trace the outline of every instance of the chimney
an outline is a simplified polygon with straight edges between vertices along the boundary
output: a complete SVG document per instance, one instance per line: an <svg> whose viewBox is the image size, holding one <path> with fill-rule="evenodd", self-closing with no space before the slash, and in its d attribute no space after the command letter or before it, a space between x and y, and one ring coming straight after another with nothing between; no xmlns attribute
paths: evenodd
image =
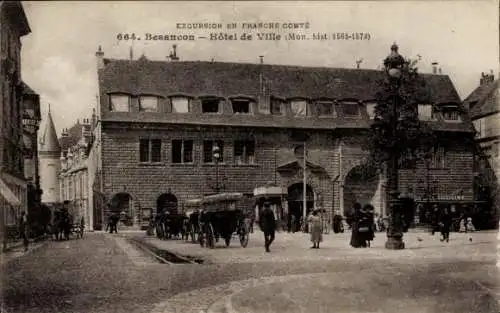
<svg viewBox="0 0 500 313"><path fill-rule="evenodd" d="M104 51L103 53L102 48L99 44L98 51L95 53L96 57L97 65L97 69L99 70L104 68Z"/></svg>
<svg viewBox="0 0 500 313"><path fill-rule="evenodd" d="M134 60L133 59L133 47L131 46L130 45L129 56L130 61Z"/></svg>
<svg viewBox="0 0 500 313"><path fill-rule="evenodd" d="M97 119L96 112L95 108L92 109L91 125L92 129L96 126Z"/></svg>
<svg viewBox="0 0 500 313"><path fill-rule="evenodd" d="M432 62L432 66L433 74L437 74L437 70L438 62Z"/></svg>
<svg viewBox="0 0 500 313"><path fill-rule="evenodd" d="M263 72L264 56L260 55L259 58L260 65L259 68L259 90L258 103L254 104L258 107L254 108L259 112L263 114L270 114L270 98L269 93L267 96L266 93Z"/></svg>
<svg viewBox="0 0 500 313"><path fill-rule="evenodd" d="M438 72L441 76L442 73L442 71L441 67L439 67Z"/></svg>
<svg viewBox="0 0 500 313"><path fill-rule="evenodd" d="M171 61L178 61L179 59L179 57L177 55L177 45L175 44L171 47L173 47L173 51L170 52L169 57Z"/></svg>
<svg viewBox="0 0 500 313"><path fill-rule="evenodd" d="M481 85L488 84L494 82L494 77L493 70L490 70L490 74L486 74L483 72L481 73L480 84Z"/></svg>

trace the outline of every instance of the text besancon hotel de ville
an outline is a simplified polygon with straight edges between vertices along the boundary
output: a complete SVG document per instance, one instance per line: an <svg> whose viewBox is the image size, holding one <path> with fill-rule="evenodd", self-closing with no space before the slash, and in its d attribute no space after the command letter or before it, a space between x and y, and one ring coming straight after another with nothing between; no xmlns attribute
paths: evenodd
<svg viewBox="0 0 500 313"><path fill-rule="evenodd" d="M368 154L366 141L375 105L374 99L382 73L376 69L320 68L263 64L262 60L254 64L201 61L182 61L176 56L169 61L150 60L143 56L136 60L104 58L104 52L99 49L97 59L100 99L99 113L100 119L96 131L96 141L100 147L99 178L94 186L111 205L97 208L96 224L101 224L111 211L127 212L136 228L143 218L157 209L181 210L186 200L213 193L216 175L212 149L217 143L222 153L218 166L218 178L222 192L240 192L251 197L253 189L271 182L287 191L288 195L279 216L290 214L302 215L303 146L306 142L307 208L321 207L330 213L342 214L356 202L373 204L378 212L384 214L385 201L384 178L365 165ZM425 202L427 178L436 186L433 200L445 203L468 203L473 201L473 144L463 138L473 135L473 126L464 114L455 88L447 75L424 74L426 97L420 100L419 115L437 131L441 142L428 166L421 162L400 169L399 187L403 194L419 202Z"/></svg>

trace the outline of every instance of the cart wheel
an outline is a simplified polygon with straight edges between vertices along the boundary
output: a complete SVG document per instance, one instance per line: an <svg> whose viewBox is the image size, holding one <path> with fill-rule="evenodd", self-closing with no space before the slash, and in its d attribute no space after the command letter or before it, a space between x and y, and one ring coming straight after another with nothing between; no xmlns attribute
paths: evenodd
<svg viewBox="0 0 500 313"><path fill-rule="evenodd" d="M229 247L231 239L231 237L227 237L226 239L225 237L225 243L226 247Z"/></svg>
<svg viewBox="0 0 500 313"><path fill-rule="evenodd" d="M209 225L208 229L207 230L207 244L205 245L211 249L213 249L215 247L215 243L214 232L212 226L213 225Z"/></svg>
<svg viewBox="0 0 500 313"><path fill-rule="evenodd" d="M246 232L242 231L239 235L240 243L243 248L247 247L249 239L249 234Z"/></svg>

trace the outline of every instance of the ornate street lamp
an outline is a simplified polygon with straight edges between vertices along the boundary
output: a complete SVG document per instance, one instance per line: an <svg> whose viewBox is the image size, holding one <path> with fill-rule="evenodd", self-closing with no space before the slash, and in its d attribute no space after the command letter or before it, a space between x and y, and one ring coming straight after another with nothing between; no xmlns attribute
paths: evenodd
<svg viewBox="0 0 500 313"><path fill-rule="evenodd" d="M219 184L219 173L218 164L221 158L220 150L219 146L215 143L212 150L213 157L216 167L216 179L215 192L218 193L220 189Z"/></svg>

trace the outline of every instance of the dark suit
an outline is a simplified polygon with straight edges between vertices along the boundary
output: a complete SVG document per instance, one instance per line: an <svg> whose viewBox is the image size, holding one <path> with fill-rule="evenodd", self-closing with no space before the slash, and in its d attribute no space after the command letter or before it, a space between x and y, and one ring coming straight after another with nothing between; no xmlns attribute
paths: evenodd
<svg viewBox="0 0 500 313"><path fill-rule="evenodd" d="M271 209L270 207L266 207L262 210L260 219L261 225L261 227L264 233L265 239L265 248L267 252L269 252L269 248L272 242L274 241L275 237L276 225L276 221L274 213Z"/></svg>

